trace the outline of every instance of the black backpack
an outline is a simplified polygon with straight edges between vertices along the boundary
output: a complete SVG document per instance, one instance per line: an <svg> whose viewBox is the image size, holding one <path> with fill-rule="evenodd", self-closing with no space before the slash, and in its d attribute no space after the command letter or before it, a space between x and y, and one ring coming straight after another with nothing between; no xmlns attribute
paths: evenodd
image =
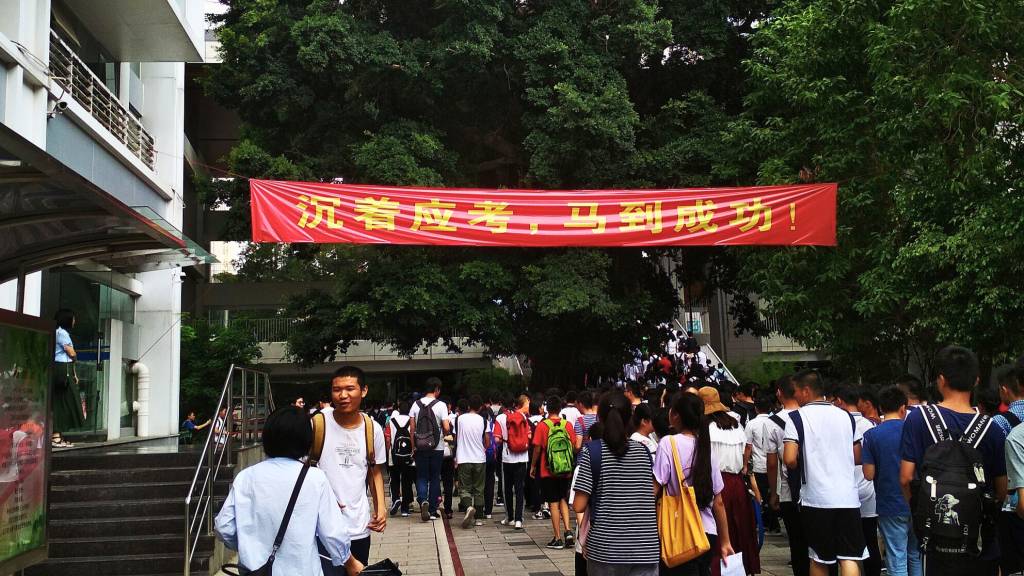
<svg viewBox="0 0 1024 576"><path fill-rule="evenodd" d="M416 401L420 408L416 418L415 435L415 445L417 450L430 450L437 449L441 440L441 428L436 416L433 411L433 406L440 401L434 398L429 404L424 404L422 399Z"/></svg>
<svg viewBox="0 0 1024 576"><path fill-rule="evenodd" d="M984 514L984 494L986 482L983 457L978 448L991 423L990 417L979 413L973 418L959 438L954 439L937 407L923 404L921 411L934 442L925 451L918 467L911 505L915 532L923 548L927 550L940 550L952 554L961 553L976 554L979 532Z"/></svg>
<svg viewBox="0 0 1024 576"><path fill-rule="evenodd" d="M404 426L394 422L395 432L395 436L392 440L392 461L394 465L407 465L412 463L412 438L410 432L410 421L406 421Z"/></svg>

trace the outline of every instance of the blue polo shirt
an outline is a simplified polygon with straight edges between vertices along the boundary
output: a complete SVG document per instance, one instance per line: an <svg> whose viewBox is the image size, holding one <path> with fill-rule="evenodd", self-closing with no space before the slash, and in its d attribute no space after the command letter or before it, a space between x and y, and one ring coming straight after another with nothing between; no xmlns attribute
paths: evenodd
<svg viewBox="0 0 1024 576"><path fill-rule="evenodd" d="M874 484L876 499L876 510L879 517L907 517L911 515L909 507L902 494L899 475L901 457L900 452L904 421L896 419L883 421L880 425L865 431L862 446L862 463L876 466Z"/></svg>

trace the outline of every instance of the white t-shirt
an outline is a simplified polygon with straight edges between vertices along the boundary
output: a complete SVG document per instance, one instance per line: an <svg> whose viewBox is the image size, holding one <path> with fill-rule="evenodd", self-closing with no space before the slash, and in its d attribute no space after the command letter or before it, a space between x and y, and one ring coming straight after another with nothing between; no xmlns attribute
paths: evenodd
<svg viewBox="0 0 1024 576"><path fill-rule="evenodd" d="M326 475L336 498L343 507L342 514L346 521L351 539L356 540L369 536L368 524L371 517L366 478L368 474L365 423L361 421L355 429L344 429L332 415L325 418L325 434L323 451L318 466ZM378 465L386 463L387 457L383 431L378 422L371 420L373 428L374 463Z"/></svg>
<svg viewBox="0 0 1024 576"><path fill-rule="evenodd" d="M443 419L449 423L450 437L454 433L455 425L455 421L459 414L452 412ZM446 441L442 441L443 448L442 449L444 458L450 458L454 456L452 449L452 444Z"/></svg>
<svg viewBox="0 0 1024 576"><path fill-rule="evenodd" d="M800 504L814 508L849 509L860 509L860 502L855 475L853 445L863 439L855 430L848 413L824 401L816 401L802 406L798 411L803 423L805 445L801 452L802 463L806 480L800 491ZM798 443L798 435L792 420L787 423L785 442Z"/></svg>
<svg viewBox="0 0 1024 576"><path fill-rule="evenodd" d="M579 410L574 406L568 406L561 409L560 415L566 422L572 425L577 421L581 414Z"/></svg>
<svg viewBox="0 0 1024 576"><path fill-rule="evenodd" d="M629 438L645 446L652 455L653 456L656 452L658 447L658 443L648 436L643 435L638 432L634 432Z"/></svg>
<svg viewBox="0 0 1024 576"><path fill-rule="evenodd" d="M444 436L443 423L446 418L448 418L449 414L446 403L439 401L433 406L432 410L438 423L441 439ZM421 402L423 406L428 406L436 399L426 396L413 403L409 413L411 419L416 422L421 409ZM433 449L438 450L444 450L444 443L443 440Z"/></svg>
<svg viewBox="0 0 1024 576"><path fill-rule="evenodd" d="M712 455L718 461L721 472L726 473L741 474L743 467L743 457L746 441L746 435L743 428L738 425L732 429L722 430L712 421L709 426Z"/></svg>
<svg viewBox="0 0 1024 576"><path fill-rule="evenodd" d="M855 476L857 483L861 514L861 518L877 517L876 506L876 499L873 482L865 479L862 465L855 466ZM860 438L863 438L864 433L876 425L866 418L859 412L852 412L856 424L857 434Z"/></svg>
<svg viewBox="0 0 1024 576"><path fill-rule="evenodd" d="M773 423L770 429L773 438L772 443L776 450L778 455L778 465L777 482L779 498L779 502L792 502L792 496L788 481L788 470L783 461L783 454L785 434L786 430ZM794 410L791 409L783 409L775 414L784 422L784 425L788 427L790 422L789 414Z"/></svg>
<svg viewBox="0 0 1024 576"><path fill-rule="evenodd" d="M467 413L458 417L454 426L457 426L456 451L456 464L479 464L486 463L486 457L483 438L485 429L485 421L478 413Z"/></svg>
<svg viewBox="0 0 1024 576"><path fill-rule="evenodd" d="M524 463L528 462L529 456L529 449L520 453L516 453L510 452L508 445L508 429L506 425L508 416L504 413L497 416L495 423L495 437L499 434L498 430L500 429L500 434L502 438L502 463L507 464Z"/></svg>
<svg viewBox="0 0 1024 576"><path fill-rule="evenodd" d="M769 414L759 414L754 418L748 421L745 430L747 442L751 447L751 460L754 473L767 473L767 454L778 450L774 443L775 441L774 430L779 430L778 426L771 421Z"/></svg>

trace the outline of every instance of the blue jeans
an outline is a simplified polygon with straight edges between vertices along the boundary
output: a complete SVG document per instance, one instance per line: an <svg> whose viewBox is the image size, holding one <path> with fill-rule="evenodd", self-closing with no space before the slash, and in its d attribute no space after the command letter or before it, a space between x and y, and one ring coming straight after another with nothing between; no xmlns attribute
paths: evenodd
<svg viewBox="0 0 1024 576"><path fill-rule="evenodd" d="M417 496L421 502L421 506L424 500L428 502L429 510L431 514L437 513L439 500L441 493L441 470L444 454L442 450L417 450L414 455L417 477Z"/></svg>
<svg viewBox="0 0 1024 576"><path fill-rule="evenodd" d="M884 538L886 551L886 564L889 576L922 576L921 556L917 539L914 533L911 517L907 516L878 517L878 526Z"/></svg>

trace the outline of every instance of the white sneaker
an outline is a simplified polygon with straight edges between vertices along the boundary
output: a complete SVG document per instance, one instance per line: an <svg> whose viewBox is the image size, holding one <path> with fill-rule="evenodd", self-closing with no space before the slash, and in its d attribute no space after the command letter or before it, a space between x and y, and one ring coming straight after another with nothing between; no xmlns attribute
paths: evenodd
<svg viewBox="0 0 1024 576"><path fill-rule="evenodd" d="M508 519L509 518L506 518L499 521L498 524L502 526L508 526L510 523Z"/></svg>
<svg viewBox="0 0 1024 576"><path fill-rule="evenodd" d="M463 519L461 525L463 529L468 529L472 525L474 521L475 511L474 507L470 506L467 509Z"/></svg>
<svg viewBox="0 0 1024 576"><path fill-rule="evenodd" d="M523 528L523 523L520 521L516 521L514 527L517 530L522 530Z"/></svg>

